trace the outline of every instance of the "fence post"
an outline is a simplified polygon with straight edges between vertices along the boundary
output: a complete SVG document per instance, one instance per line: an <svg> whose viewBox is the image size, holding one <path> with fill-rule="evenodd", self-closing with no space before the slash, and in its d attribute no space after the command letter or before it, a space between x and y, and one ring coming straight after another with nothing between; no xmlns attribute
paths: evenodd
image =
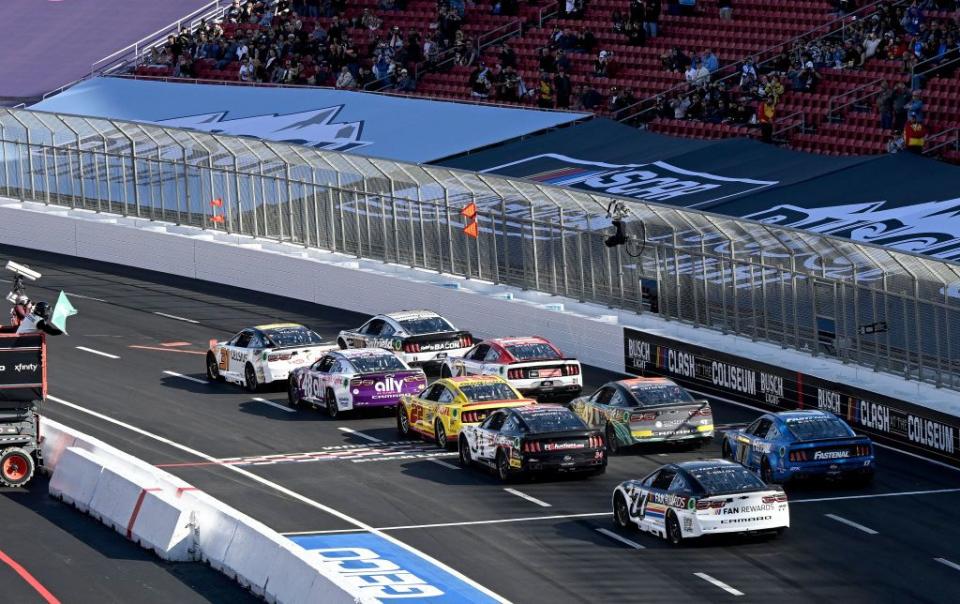
<svg viewBox="0 0 960 604"><path fill-rule="evenodd" d="M132 166L134 202L137 218L141 217L141 213L139 189L139 172L136 151L136 143L131 137L131 149L130 158Z"/></svg>
<svg viewBox="0 0 960 604"><path fill-rule="evenodd" d="M534 289L539 291L540 287L539 269L537 259L537 238L535 222L535 212L532 200L528 200L528 204L530 209L532 254L534 277Z"/></svg>

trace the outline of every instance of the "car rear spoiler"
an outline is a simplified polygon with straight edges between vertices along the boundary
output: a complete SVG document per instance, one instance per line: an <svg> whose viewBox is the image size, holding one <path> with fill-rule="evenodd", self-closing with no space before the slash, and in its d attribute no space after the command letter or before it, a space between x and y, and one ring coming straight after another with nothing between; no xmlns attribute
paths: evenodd
<svg viewBox="0 0 960 604"><path fill-rule="evenodd" d="M855 435L851 436L824 438L805 440L799 440L794 443L796 445L820 445L841 444L845 442L872 442L868 436L862 435Z"/></svg>
<svg viewBox="0 0 960 604"><path fill-rule="evenodd" d="M551 439L574 438L588 438L591 436L602 436L602 431L593 429L581 429L577 430L536 433L532 432L524 434L523 440L542 440Z"/></svg>

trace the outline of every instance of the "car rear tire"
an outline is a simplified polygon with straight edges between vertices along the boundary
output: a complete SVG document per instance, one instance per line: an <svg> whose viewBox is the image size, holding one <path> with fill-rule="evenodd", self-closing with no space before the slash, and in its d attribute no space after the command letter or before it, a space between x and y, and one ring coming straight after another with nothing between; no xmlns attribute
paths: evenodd
<svg viewBox="0 0 960 604"><path fill-rule="evenodd" d="M247 391L254 393L259 392L261 387L257 379L256 372L252 364L248 362L245 367L244 378L244 384Z"/></svg>
<svg viewBox="0 0 960 604"><path fill-rule="evenodd" d="M509 460L503 450L497 452L496 461L496 466L498 477L504 483L510 482L513 480L514 476L509 466Z"/></svg>
<svg viewBox="0 0 960 604"><path fill-rule="evenodd" d="M296 378L294 376L290 376L288 380L288 398L289 406L293 408L300 408L302 401L300 397L299 388Z"/></svg>
<svg viewBox="0 0 960 604"><path fill-rule="evenodd" d="M772 468L769 463L768 458L763 458L761 462L760 472L761 478L765 483L770 484L774 484L774 480Z"/></svg>
<svg viewBox="0 0 960 604"><path fill-rule="evenodd" d="M466 437L461 437L459 440L459 462L462 468L469 468L473 463L468 443Z"/></svg>
<svg viewBox="0 0 960 604"><path fill-rule="evenodd" d="M339 411L334 391L328 387L325 394L325 406L328 416L332 419L336 419L339 415Z"/></svg>
<svg viewBox="0 0 960 604"><path fill-rule="evenodd" d="M215 382L222 382L225 380L219 371L219 364L214 354L208 352L206 360L206 372L208 381Z"/></svg>
<svg viewBox="0 0 960 604"><path fill-rule="evenodd" d="M607 423L605 430L605 436L608 455L615 455L620 452L621 448L617 439L615 430L612 424Z"/></svg>
<svg viewBox="0 0 960 604"><path fill-rule="evenodd" d="M442 422L439 419L435 421L434 432L436 445L440 448L446 450L450 450L451 447L449 442Z"/></svg>
<svg viewBox="0 0 960 604"><path fill-rule="evenodd" d="M21 487L28 483L33 477L35 470L35 464L32 456L24 449L17 447L12 447L4 450L0 456L0 484L9 487Z"/></svg>
<svg viewBox="0 0 960 604"><path fill-rule="evenodd" d="M634 530L638 527L629 519L629 507L625 496L618 491L614 497L613 508L613 516L615 525L624 530Z"/></svg>
<svg viewBox="0 0 960 604"><path fill-rule="evenodd" d="M721 455L723 459L732 459L732 454L730 446L726 438L725 437L721 445Z"/></svg>
<svg viewBox="0 0 960 604"><path fill-rule="evenodd" d="M397 411L397 430L401 438L407 439L411 437L411 432L408 413L404 404L402 402L398 404Z"/></svg>
<svg viewBox="0 0 960 604"><path fill-rule="evenodd" d="M683 539L682 533L679 521L676 515L672 510L668 510L667 514L665 530L666 532L666 539L671 545L678 546L682 543Z"/></svg>

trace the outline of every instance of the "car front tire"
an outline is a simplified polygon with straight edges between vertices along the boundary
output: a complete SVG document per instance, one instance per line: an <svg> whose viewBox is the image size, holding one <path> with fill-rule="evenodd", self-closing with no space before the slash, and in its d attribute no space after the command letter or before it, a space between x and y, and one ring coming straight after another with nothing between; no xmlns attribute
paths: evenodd
<svg viewBox="0 0 960 604"><path fill-rule="evenodd" d="M225 380L219 371L219 364L214 354L208 352L206 362L206 372L208 381L215 382L222 382Z"/></svg>
<svg viewBox="0 0 960 604"><path fill-rule="evenodd" d="M339 411L334 390L327 388L325 396L325 405L328 416L332 419L336 419L339 415Z"/></svg>
<svg viewBox="0 0 960 604"><path fill-rule="evenodd" d="M289 406L293 408L300 408L302 401L300 397L299 388L296 378L294 376L290 376L288 380L288 398Z"/></svg>
<svg viewBox="0 0 960 604"><path fill-rule="evenodd" d="M473 463L468 443L466 437L461 437L459 440L459 462L462 468L469 468Z"/></svg>
<svg viewBox="0 0 960 604"><path fill-rule="evenodd" d="M620 528L624 530L634 530L637 526L629 519L629 508L626 498L622 493L618 492L614 497L613 508L613 513L614 523Z"/></svg>
<svg viewBox="0 0 960 604"><path fill-rule="evenodd" d="M621 448L616 436L616 432L612 424L607 423L605 430L605 436L608 455L615 455L620 452Z"/></svg>
<svg viewBox="0 0 960 604"><path fill-rule="evenodd" d="M411 432L408 413L405 405L402 402L398 404L397 411L397 430L401 438L407 439L411 437Z"/></svg>
<svg viewBox="0 0 960 604"><path fill-rule="evenodd" d="M443 424L439 419L435 423L435 442L438 447L445 450L450 450L450 445Z"/></svg>

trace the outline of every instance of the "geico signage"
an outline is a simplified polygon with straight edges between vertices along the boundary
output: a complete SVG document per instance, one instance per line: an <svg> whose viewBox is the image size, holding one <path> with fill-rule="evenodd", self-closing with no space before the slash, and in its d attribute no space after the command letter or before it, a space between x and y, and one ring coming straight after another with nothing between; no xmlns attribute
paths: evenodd
<svg viewBox="0 0 960 604"><path fill-rule="evenodd" d="M954 428L937 422L912 415L908 415L907 421L908 427L908 437L910 441L946 453L953 453L955 449L955 444Z"/></svg>
<svg viewBox="0 0 960 604"><path fill-rule="evenodd" d="M355 547L357 548L335 548L312 550L319 556L324 568L336 574L346 583L345 587L359 592L361 599L375 598L388 599L416 598L442 596L444 592L391 561L382 557L371 549Z"/></svg>

